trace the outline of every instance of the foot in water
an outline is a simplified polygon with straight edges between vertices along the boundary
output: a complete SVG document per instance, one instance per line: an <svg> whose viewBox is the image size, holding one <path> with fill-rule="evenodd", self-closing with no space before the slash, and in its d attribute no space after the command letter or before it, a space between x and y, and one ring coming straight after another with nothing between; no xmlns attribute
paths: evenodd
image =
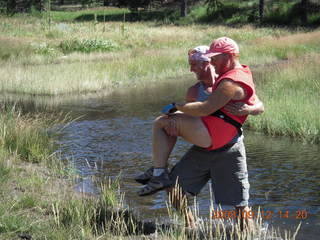
<svg viewBox="0 0 320 240"><path fill-rule="evenodd" d="M169 187L173 185L168 172L166 169L160 176L152 176L150 180L148 182L138 193L139 196L145 196L153 194L159 191Z"/></svg>
<svg viewBox="0 0 320 240"><path fill-rule="evenodd" d="M134 178L136 182L137 182L144 185L148 183L151 178L152 178L153 174L154 167L152 167L150 168L146 171L143 173L139 175Z"/></svg>

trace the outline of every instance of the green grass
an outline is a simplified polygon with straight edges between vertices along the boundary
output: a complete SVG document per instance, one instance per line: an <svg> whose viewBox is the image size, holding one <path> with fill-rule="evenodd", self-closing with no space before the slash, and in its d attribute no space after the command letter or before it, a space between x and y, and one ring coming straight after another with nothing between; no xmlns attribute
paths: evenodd
<svg viewBox="0 0 320 240"><path fill-rule="evenodd" d="M22 116L17 113L14 108L5 114L1 114L0 119L1 124L0 129L0 140L5 151L10 153L15 154L26 161L31 162L40 162L45 159L49 155L48 151L49 137L45 130L38 130L39 126L39 119L26 116Z"/></svg>
<svg viewBox="0 0 320 240"><path fill-rule="evenodd" d="M1 128L0 133L0 153L0 194L1 198L0 209L0 231L1 239L11 236L16 236L20 233L25 233L34 231L38 228L33 224L36 220L29 217L31 214L29 211L38 205L37 194L22 194L21 190L26 191L30 190L32 185L33 189L43 185L33 185L40 180L37 180L27 185L26 182L32 180L34 175L25 176L25 169L16 166L24 161L36 162L43 161L44 153L48 153L48 138L45 137L45 140L37 141L42 135L42 128L46 125L46 121L40 121L40 117L34 117L31 125L31 116L24 116L15 108L6 104L2 103L0 123ZM41 153L34 151L34 149L41 149ZM23 182L24 185L19 185L19 182Z"/></svg>
<svg viewBox="0 0 320 240"><path fill-rule="evenodd" d="M115 43L109 40L97 39L86 39L82 40L72 39L74 40L69 40L61 42L60 45L61 50L62 49L63 53L67 54L75 51L88 53L96 51L113 51L119 48L119 46Z"/></svg>
<svg viewBox="0 0 320 240"><path fill-rule="evenodd" d="M51 11L51 16L53 21L58 22L62 22L87 21L91 21L95 20L100 21L120 20L120 21L125 19L125 15L130 13L129 9L121 8L113 8L109 7L107 8L103 8L89 9L77 11ZM44 18L47 15L43 15Z"/></svg>
<svg viewBox="0 0 320 240"><path fill-rule="evenodd" d="M5 183L10 175L10 168L6 167L1 161L0 166L0 188L1 186L1 185L5 184ZM2 153L1 155L3 156L4 154Z"/></svg>
<svg viewBox="0 0 320 240"><path fill-rule="evenodd" d="M19 210L25 209L32 208L37 206L37 201L35 197L27 194L23 196L22 196L16 203L12 208L14 210L20 209Z"/></svg>
<svg viewBox="0 0 320 240"><path fill-rule="evenodd" d="M6 212L0 218L0 233L1 235L9 232L15 233L16 232L29 232L33 230L32 227L31 225L30 227L30 222L24 217L20 215L12 215Z"/></svg>
<svg viewBox="0 0 320 240"><path fill-rule="evenodd" d="M250 118L249 124L254 128L265 132L272 135L284 135L303 139L307 142L320 143L320 123L318 114L320 110L319 101L320 82L318 77L320 73L319 69L314 63L319 61L320 55L310 56L300 59L291 64L285 65L271 69L260 76L261 83L258 87L258 91L266 106L266 110L264 114L255 118Z"/></svg>

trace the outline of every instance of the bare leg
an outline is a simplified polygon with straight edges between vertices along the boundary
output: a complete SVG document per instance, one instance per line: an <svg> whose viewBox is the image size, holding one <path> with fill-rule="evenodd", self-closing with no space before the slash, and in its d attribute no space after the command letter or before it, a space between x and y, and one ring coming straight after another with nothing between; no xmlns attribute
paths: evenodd
<svg viewBox="0 0 320 240"><path fill-rule="evenodd" d="M171 186L172 182L168 174L165 169L166 168L169 156L176 142L176 138L172 138L167 134L166 129L170 123L170 118L163 116L158 118L154 121L153 130L153 141L152 146L153 152L152 157L154 164L155 170L160 170L160 174L158 171L157 173L153 172L152 178L148 181L147 185L138 192L139 196L144 196L152 194L158 191L166 188ZM182 137L187 141L201 147L210 147L212 144L211 138L205 126L202 121L199 117L193 117L180 113L174 116L175 118L178 136Z"/></svg>
<svg viewBox="0 0 320 240"><path fill-rule="evenodd" d="M167 127L172 119L168 119L167 117L162 117L162 116L157 118L154 122L153 126L152 141L152 151L153 155L152 156L155 168L165 168L167 165L167 160L175 145L177 140L177 137L173 136L169 136L165 130L165 127ZM162 159L160 160L156 160L156 159ZM154 157L157 156L156 158Z"/></svg>
<svg viewBox="0 0 320 240"><path fill-rule="evenodd" d="M175 144L176 140L168 135L165 130L170 120L166 117L159 117L154 121L153 130L153 140L152 145L153 153L152 155L155 168L162 168L166 167L169 156ZM206 148L212 145L211 138L205 126L202 121L199 117L193 117L183 114L176 114L174 117L176 121L178 135L182 137L187 141L198 146Z"/></svg>

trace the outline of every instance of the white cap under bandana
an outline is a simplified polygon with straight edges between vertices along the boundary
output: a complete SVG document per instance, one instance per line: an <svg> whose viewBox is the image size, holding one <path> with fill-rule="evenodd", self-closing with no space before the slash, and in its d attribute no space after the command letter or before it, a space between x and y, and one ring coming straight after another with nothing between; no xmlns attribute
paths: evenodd
<svg viewBox="0 0 320 240"><path fill-rule="evenodd" d="M199 61L210 62L210 59L204 55L209 49L209 47L204 45L200 45L202 46L198 46L190 50L189 50L188 54L190 59L194 61Z"/></svg>
<svg viewBox="0 0 320 240"><path fill-rule="evenodd" d="M194 50L197 52L204 54L209 50L209 46L203 45L199 46L198 46L193 49Z"/></svg>

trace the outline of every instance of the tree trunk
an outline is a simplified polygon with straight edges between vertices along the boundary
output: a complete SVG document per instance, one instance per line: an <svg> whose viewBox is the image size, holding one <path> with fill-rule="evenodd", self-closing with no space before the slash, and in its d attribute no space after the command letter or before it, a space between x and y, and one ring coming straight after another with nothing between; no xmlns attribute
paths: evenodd
<svg viewBox="0 0 320 240"><path fill-rule="evenodd" d="M187 15L187 1L189 0L181 0L181 17L186 17Z"/></svg>
<svg viewBox="0 0 320 240"><path fill-rule="evenodd" d="M43 11L45 8L44 4L44 0L37 0L36 3L36 9L40 11ZM51 3L49 4L52 4L51 0L47 2ZM51 6L50 7L51 9Z"/></svg>
<svg viewBox="0 0 320 240"><path fill-rule="evenodd" d="M307 23L307 16L308 4L308 0L301 0L301 22L303 23Z"/></svg>
<svg viewBox="0 0 320 240"><path fill-rule="evenodd" d="M259 16L260 24L263 20L264 14L264 0L259 0Z"/></svg>
<svg viewBox="0 0 320 240"><path fill-rule="evenodd" d="M16 10L16 1L14 0L8 0L7 3L7 13L14 13Z"/></svg>

